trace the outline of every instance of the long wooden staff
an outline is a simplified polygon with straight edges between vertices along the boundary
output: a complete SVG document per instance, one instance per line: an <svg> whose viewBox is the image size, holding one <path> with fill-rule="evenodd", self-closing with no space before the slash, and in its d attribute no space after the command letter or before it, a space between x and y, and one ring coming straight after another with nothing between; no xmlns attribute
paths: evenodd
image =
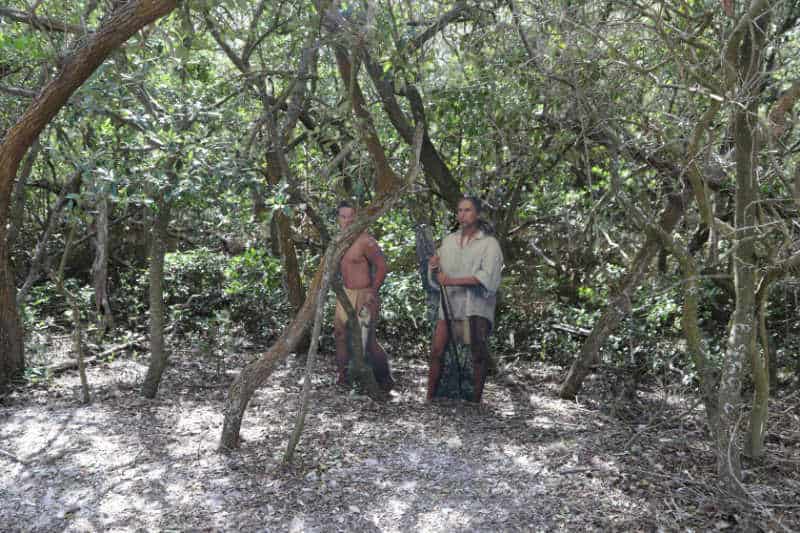
<svg viewBox="0 0 800 533"><path fill-rule="evenodd" d="M462 394L462 375L463 371L460 351L454 334L454 330L452 320L452 312L447 289L439 282L441 303L448 333L448 341L447 346L451 350L451 354L455 359L458 372L458 382L459 394Z"/></svg>

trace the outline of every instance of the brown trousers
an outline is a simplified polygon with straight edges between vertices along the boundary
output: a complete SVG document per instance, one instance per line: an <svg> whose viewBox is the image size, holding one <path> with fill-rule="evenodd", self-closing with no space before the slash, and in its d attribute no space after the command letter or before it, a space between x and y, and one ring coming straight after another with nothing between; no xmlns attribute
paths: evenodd
<svg viewBox="0 0 800 533"><path fill-rule="evenodd" d="M489 365L488 339L491 332L491 323L487 318L476 316L469 316L469 333L472 358L473 378L473 395L471 400L479 404L481 400ZM431 350L429 369L427 398L429 402L435 395L442 369L442 357L450 339L447 325L444 320L439 320L436 325Z"/></svg>

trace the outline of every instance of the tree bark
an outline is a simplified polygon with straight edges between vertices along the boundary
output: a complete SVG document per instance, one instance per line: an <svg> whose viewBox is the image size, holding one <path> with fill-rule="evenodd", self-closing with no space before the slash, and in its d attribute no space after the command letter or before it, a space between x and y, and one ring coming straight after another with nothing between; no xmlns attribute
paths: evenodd
<svg viewBox="0 0 800 533"><path fill-rule="evenodd" d="M752 458L761 458L764 453L764 440L768 418L768 405L770 390L770 348L766 324L766 316L767 304L766 300L759 300L757 304L756 326L758 327L758 334L753 333L752 347L750 351L752 375L754 389L747 436L745 443L745 454Z"/></svg>
<svg viewBox="0 0 800 533"><path fill-rule="evenodd" d="M696 262L686 247L680 248L672 239L668 233L651 224L648 231L656 236L662 243L666 252L672 253L679 262L682 275L682 292L684 300L682 309L681 326L687 342L687 351L692 360L699 375L701 393L709 425L715 435L718 416L717 396L716 392L719 380L719 371L709 358L703 342L701 330L699 326L699 301L698 296L700 292L698 282L700 278Z"/></svg>
<svg viewBox="0 0 800 533"><path fill-rule="evenodd" d="M732 316L718 393L719 417L716 438L717 470L724 486L733 493L742 495L740 448L737 435L743 407L741 393L743 372L747 362L754 360L757 334L756 313L756 273L758 269L755 245L757 217L758 187L755 173L759 148L755 134L758 123L758 97L763 65L763 52L766 40L767 15L771 3L767 0L754 0L736 25L726 45L724 63L728 89L742 99L733 108L732 119L736 159L736 184L734 226L735 230L732 241L735 297L735 308Z"/></svg>
<svg viewBox="0 0 800 533"><path fill-rule="evenodd" d="M6 243L11 191L21 161L46 125L52 120L72 95L106 59L110 53L140 29L174 10L178 0L132 0L114 11L96 32L81 40L66 58L58 75L46 85L18 120L6 133L0 146L0 386L23 371L24 365L23 331L16 303L15 278L9 262L9 251Z"/></svg>
<svg viewBox="0 0 800 533"><path fill-rule="evenodd" d="M165 313L163 297L164 262L166 247L167 230L170 214L170 206L164 200L162 196L157 203L157 207L152 234L150 265L149 273L150 285L149 289L150 321L150 345L151 357L148 369L142 388L142 395L148 398L155 398L167 361L167 354L164 341L164 321Z"/></svg>
<svg viewBox="0 0 800 533"><path fill-rule="evenodd" d="M303 430L310 397L311 381L311 376L315 362L324 313L325 301L333 272L332 268L326 270L323 274L319 290L319 294L314 312L314 318L311 342L306 360L306 369L301 398L301 405L296 420L295 426L289 440L283 460L284 464L291 463L295 449ZM332 257L327 257L322 261L329 266L332 262ZM327 253L332 255L335 251L335 247L329 247Z"/></svg>
<svg viewBox="0 0 800 533"><path fill-rule="evenodd" d="M96 218L95 256L92 268L93 283L95 292L95 309L98 326L98 337L102 337L109 329L113 328L113 316L110 305L108 291L109 230L109 216L108 195L105 191L100 193L98 201Z"/></svg>
<svg viewBox="0 0 800 533"><path fill-rule="evenodd" d="M15 186L13 196L12 210L10 220L9 232L7 238L7 245L10 251L13 249L16 243L17 236L23 225L24 221L27 181L30 177L36 159L41 148L37 140L34 144L26 157Z"/></svg>
<svg viewBox="0 0 800 533"><path fill-rule="evenodd" d="M429 184L435 183L440 195L454 211L461 196L461 189L428 134L424 108L421 97L415 87L406 87L406 93L416 116L423 125L424 129L420 160ZM394 85L391 73L384 73L382 68L366 53L365 66L379 95L386 114L403 140L409 145L413 142L414 128L403 112L395 97Z"/></svg>

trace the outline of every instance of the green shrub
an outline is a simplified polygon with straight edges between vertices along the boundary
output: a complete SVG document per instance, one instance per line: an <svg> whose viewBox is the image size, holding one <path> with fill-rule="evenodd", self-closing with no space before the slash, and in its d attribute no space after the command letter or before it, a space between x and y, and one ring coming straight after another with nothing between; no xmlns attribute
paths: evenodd
<svg viewBox="0 0 800 533"><path fill-rule="evenodd" d="M224 313L235 327L240 326L249 337L261 340L272 337L288 318L288 307L281 281L280 261L261 249L253 248L246 250L244 254L232 258L204 247L188 251L170 253L165 256L165 298L171 321L178 332L185 333L204 329L202 325Z"/></svg>

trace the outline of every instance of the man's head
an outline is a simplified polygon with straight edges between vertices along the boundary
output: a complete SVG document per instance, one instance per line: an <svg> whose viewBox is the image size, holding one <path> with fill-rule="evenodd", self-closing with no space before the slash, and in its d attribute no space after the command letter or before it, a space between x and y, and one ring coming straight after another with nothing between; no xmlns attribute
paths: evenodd
<svg viewBox="0 0 800 533"><path fill-rule="evenodd" d="M355 218L356 211L353 205L347 201L341 201L337 207L337 222L340 229L344 230L350 225L351 225Z"/></svg>
<svg viewBox="0 0 800 533"><path fill-rule="evenodd" d="M471 196L465 196L458 202L457 213L457 219L462 230L469 230L478 228L478 223L482 208L481 202L477 197Z"/></svg>

